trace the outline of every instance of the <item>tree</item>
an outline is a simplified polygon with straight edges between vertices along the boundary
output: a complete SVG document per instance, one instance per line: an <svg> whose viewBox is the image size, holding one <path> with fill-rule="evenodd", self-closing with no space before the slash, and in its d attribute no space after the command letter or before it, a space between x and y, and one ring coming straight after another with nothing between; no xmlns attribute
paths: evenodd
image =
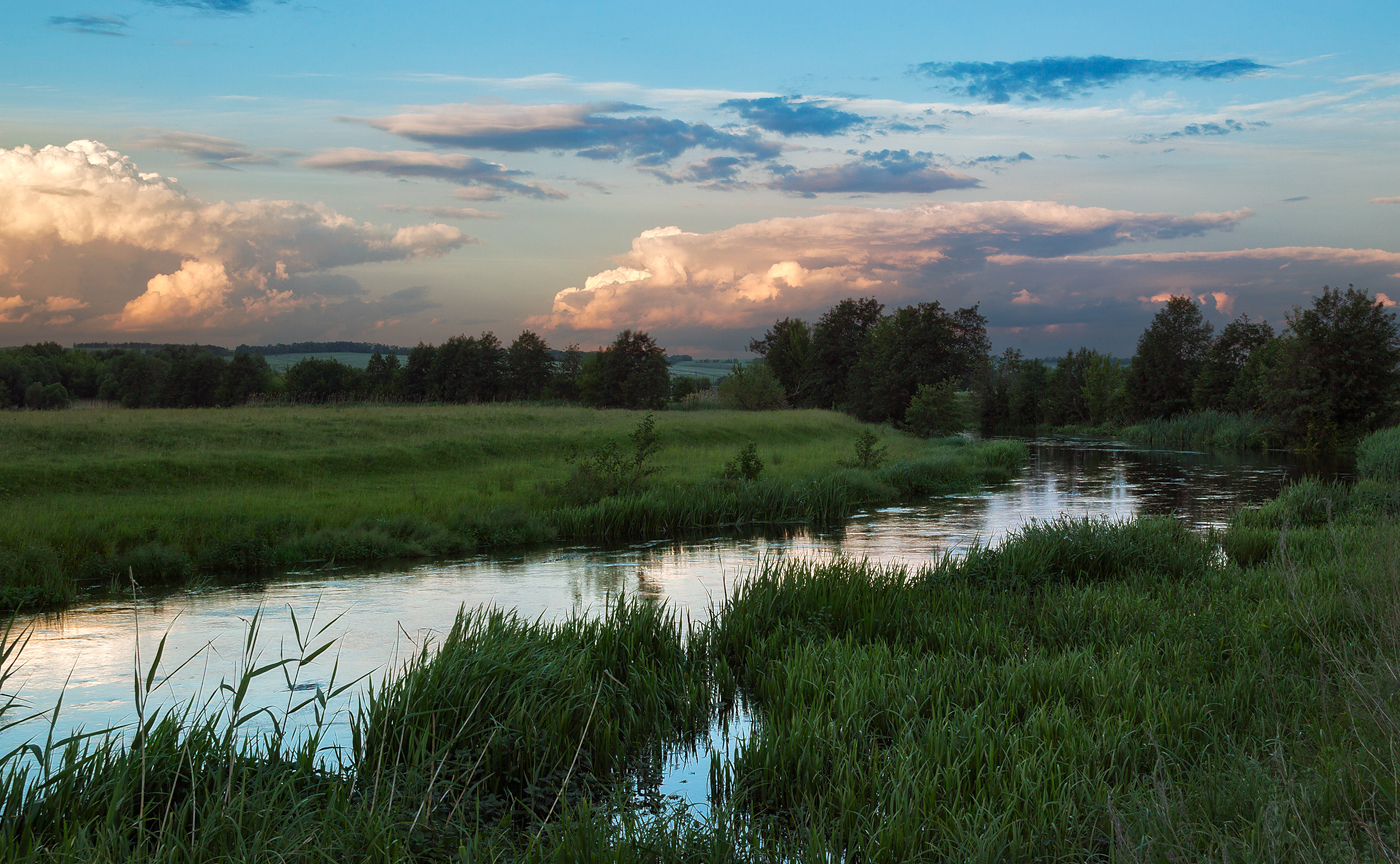
<svg viewBox="0 0 1400 864"><path fill-rule="evenodd" d="M397 354L391 353L384 355L375 349L368 362L366 369L367 386L370 393L378 397L393 397L399 388L402 371Z"/></svg>
<svg viewBox="0 0 1400 864"><path fill-rule="evenodd" d="M558 363L549 387L550 391L555 398L571 401L580 399L580 378L584 360L584 355L578 343L570 343L565 349Z"/></svg>
<svg viewBox="0 0 1400 864"><path fill-rule="evenodd" d="M779 382L788 401L798 405L804 401L813 382L812 361L812 336L810 327L801 319L785 318L778 321L765 333L763 338L751 340L747 347L749 351L763 357L769 369Z"/></svg>
<svg viewBox="0 0 1400 864"><path fill-rule="evenodd" d="M864 352L871 332L880 319L884 306L873 298L846 298L826 311L812 330L810 355L811 385L805 388L802 404L812 407L830 408L847 402L847 383L850 372Z"/></svg>
<svg viewBox="0 0 1400 864"><path fill-rule="evenodd" d="M1099 426L1117 419L1121 415L1124 401L1124 384L1125 374L1119 362L1110 355L1091 351L1084 366L1084 379L1081 390L1090 426Z"/></svg>
<svg viewBox="0 0 1400 864"><path fill-rule="evenodd" d="M921 384L912 399L904 417L905 426L908 430L921 437L945 437L963 431L967 425L966 414L958 398L956 383L949 377L937 385Z"/></svg>
<svg viewBox="0 0 1400 864"><path fill-rule="evenodd" d="M1203 317L1197 302L1191 296L1173 296L1155 316L1140 338L1125 381L1125 389L1129 412L1136 418L1172 417L1190 409L1196 379L1211 342L1212 327Z"/></svg>
<svg viewBox="0 0 1400 864"><path fill-rule="evenodd" d="M670 372L664 349L659 347L646 332L623 330L611 345L592 356L583 364L580 374L580 390L584 401L597 406L640 409L658 409L664 407L670 393Z"/></svg>
<svg viewBox="0 0 1400 864"><path fill-rule="evenodd" d="M542 398L549 386L554 373L554 361L547 343L536 333L524 330L506 350L505 391L510 399L531 400Z"/></svg>
<svg viewBox="0 0 1400 864"><path fill-rule="evenodd" d="M238 352L229 364L217 392L217 400L220 405L229 406L246 404L250 398L256 395L265 395L274 391L276 384L276 377L263 355L254 355L244 352Z"/></svg>
<svg viewBox="0 0 1400 864"><path fill-rule="evenodd" d="M1311 310L1296 306L1286 317L1288 327L1281 338L1259 354L1259 364L1251 363L1259 407L1285 424L1291 436L1316 449L1352 440L1392 421L1396 414L1396 400L1400 393L1397 365L1400 361L1400 333L1393 313L1385 311L1384 305L1350 286L1345 292L1324 287L1323 294L1315 298Z"/></svg>
<svg viewBox="0 0 1400 864"><path fill-rule="evenodd" d="M743 410L774 410L786 407L782 386L764 360L758 360L745 364L735 363L730 373L719 385L719 398L725 407Z"/></svg>
<svg viewBox="0 0 1400 864"><path fill-rule="evenodd" d="M364 372L331 358L304 357L286 370L286 389L288 394L299 401L324 402L332 399L358 396L363 393L366 381Z"/></svg>
<svg viewBox="0 0 1400 864"><path fill-rule="evenodd" d="M402 380L402 395L405 400L417 402L426 401L434 397L433 371L436 359L437 349L420 341L417 346L410 351Z"/></svg>
<svg viewBox="0 0 1400 864"><path fill-rule="evenodd" d="M957 385L968 385L986 362L990 344L986 336L985 321L975 306L949 313L936 301L901 308L881 320L871 331L866 348L850 374L847 401L856 416L871 423L902 419L919 386L923 384L937 384L951 377Z"/></svg>
<svg viewBox="0 0 1400 864"><path fill-rule="evenodd" d="M1253 401L1241 384L1244 371L1254 353L1271 342L1274 337L1273 329L1265 321L1251 322L1247 315L1243 315L1224 328L1206 351L1193 391L1193 403L1196 408L1235 412L1247 410Z"/></svg>

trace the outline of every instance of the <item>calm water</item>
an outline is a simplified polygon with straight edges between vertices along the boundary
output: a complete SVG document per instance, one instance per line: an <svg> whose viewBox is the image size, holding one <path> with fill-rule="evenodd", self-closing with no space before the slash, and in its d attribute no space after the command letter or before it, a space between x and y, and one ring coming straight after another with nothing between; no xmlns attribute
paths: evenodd
<svg viewBox="0 0 1400 864"><path fill-rule="evenodd" d="M1308 473L1334 474L1337 467L1266 456L1243 457L1130 449L1105 443L1036 441L1029 466L1018 480L988 492L857 514L839 534L800 533L780 538L717 538L646 543L616 548L570 547L374 571L344 569L295 573L255 584L188 591L160 597L105 601L34 619L20 680L22 697L36 710L49 708L65 693L59 729L97 729L131 722L138 641L142 670L148 667L162 635L167 639L155 701L213 698L221 678L235 678L242 667L249 622L262 609L256 652L260 664L296 653L293 612L303 635L320 630L315 645L334 638L336 647L302 670L292 691L278 674L262 678L249 699L281 711L328 683L335 663L337 684L363 676L380 677L449 629L459 608L489 604L516 609L529 618L596 612L609 596L624 591L670 601L693 620L703 620L727 590L764 558L845 555L915 565L978 543L992 543L1028 521L1062 515L1126 517L1139 513L1172 514L1200 530L1223 526L1236 508L1273 498L1284 483ZM660 791L704 805L710 754L704 746L694 757L680 757L670 766ZM332 704L332 738L348 739L349 693ZM748 720L740 716L726 741L717 737L711 746L722 755L744 736ZM0 735L0 752L41 731L31 724Z"/></svg>

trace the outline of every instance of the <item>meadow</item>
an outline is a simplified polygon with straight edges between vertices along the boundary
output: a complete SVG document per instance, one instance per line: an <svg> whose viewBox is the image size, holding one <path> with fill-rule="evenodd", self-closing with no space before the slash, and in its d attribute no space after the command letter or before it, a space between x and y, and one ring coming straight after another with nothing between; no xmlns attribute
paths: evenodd
<svg viewBox="0 0 1400 864"><path fill-rule="evenodd" d="M720 601L710 622L696 625L657 604L619 598L599 617L543 624L495 608L464 611L450 634L368 692L354 716L351 747L325 750L318 732L241 737L240 682L230 682L224 702L153 714L126 744L108 736L48 743L4 758L0 861L775 861L1394 862L1400 835L1400 489L1383 468L1369 469L1354 487L1306 480L1212 536L1193 535L1169 517L1112 522L1068 518L1030 524L998 545L910 569L855 561L768 561ZM716 807L703 821L647 796L661 758L742 704L757 722L730 762L711 765ZM309 633L280 666L248 664L248 675L294 673L302 658L329 649ZM1394 465L1394 434L1364 443L1373 466ZM137 678L137 703L160 677L159 660ZM22 642L12 633L5 661L22 661Z"/></svg>
<svg viewBox="0 0 1400 864"><path fill-rule="evenodd" d="M970 489L1014 476L1027 452L1018 442L931 442L825 411L745 412L658 412L642 459L634 436L647 414L535 405L486 404L463 406L250 406L230 409L74 410L59 412L0 412L0 607L53 608L72 601L79 592L135 580L146 587L185 584L196 578L240 578L281 568L315 567L471 552L553 540L606 541L681 535L691 531L747 530L839 522L859 505ZM876 436L875 459L857 460L854 446L863 434ZM723 476L745 447L754 445L746 471Z"/></svg>

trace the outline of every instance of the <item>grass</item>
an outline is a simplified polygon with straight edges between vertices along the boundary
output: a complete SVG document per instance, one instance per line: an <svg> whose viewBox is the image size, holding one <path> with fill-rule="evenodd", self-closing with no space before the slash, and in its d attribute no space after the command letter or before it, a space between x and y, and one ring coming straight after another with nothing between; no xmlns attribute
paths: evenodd
<svg viewBox="0 0 1400 864"><path fill-rule="evenodd" d="M445 555L565 538L587 540L658 537L681 531L813 522L832 525L862 503L969 489L1015 475L1026 451L1011 444L928 443L892 430L878 430L896 465L873 471L846 468L864 424L830 411L660 413L656 416L659 448L645 485L620 495L605 495L581 480L569 454L626 440L643 415L633 412L522 405L452 406L247 407L222 410L3 412L0 416L0 608L61 606L75 597L74 577L90 588L134 574L141 585L177 585L202 575L243 575L281 568ZM724 466L750 441L767 467L757 482L722 482Z"/></svg>
<svg viewBox="0 0 1400 864"><path fill-rule="evenodd" d="M1282 430L1266 418L1248 413L1230 413L1204 409L1172 418L1152 420L1124 427L1115 434L1136 445L1161 448L1185 448L1236 451L1260 450L1283 446Z"/></svg>
<svg viewBox="0 0 1400 864"><path fill-rule="evenodd" d="M291 655L271 664L257 660L255 620L245 650L245 671L217 703L144 711L171 660L150 662L137 680L138 731L43 742L0 761L0 861L841 861L1396 862L1400 841L1400 498L1395 484L1371 478L1352 486L1302 482L1212 537L1193 535L1168 518L1032 522L997 546L915 568L852 561L769 560L735 586L705 625L693 625L665 607L618 597L596 618L543 623L491 608L462 613L452 632L363 695L348 749L326 748L323 693L305 700L307 732L287 733L290 701L273 733L248 736L242 682L264 674L288 675L289 695L302 662L327 650L326 624L301 626ZM731 762L713 764L714 816L702 822L645 796L663 758L742 702L756 721ZM1252 530L1272 535L1271 551L1246 561L1235 550ZM22 658L19 638L6 635L0 692ZM16 716L14 703L0 713L0 727Z"/></svg>

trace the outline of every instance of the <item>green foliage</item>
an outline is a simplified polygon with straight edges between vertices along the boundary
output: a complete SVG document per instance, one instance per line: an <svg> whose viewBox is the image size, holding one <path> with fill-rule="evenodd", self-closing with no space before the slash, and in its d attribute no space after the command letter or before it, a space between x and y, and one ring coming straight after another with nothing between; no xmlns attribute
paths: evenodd
<svg viewBox="0 0 1400 864"><path fill-rule="evenodd" d="M29 385L25 392L25 406L34 410L53 410L66 408L70 402L69 396L63 385L56 383L46 385L36 382Z"/></svg>
<svg viewBox="0 0 1400 864"><path fill-rule="evenodd" d="M555 365L547 343L536 333L524 330L506 351L506 366L505 389L508 398L516 400L536 400L544 397L554 376Z"/></svg>
<svg viewBox="0 0 1400 864"><path fill-rule="evenodd" d="M904 426L911 432L921 437L946 437L961 432L966 428L968 420L963 404L959 399L956 384L951 377L936 385L920 384L904 416Z"/></svg>
<svg viewBox="0 0 1400 864"><path fill-rule="evenodd" d="M921 384L950 378L961 384L969 384L975 373L985 363L990 344L986 335L986 321L975 306L947 313L937 301L901 308L881 319L870 332L868 346L857 359L847 386L846 399L856 417L869 422L883 422L902 419Z"/></svg>
<svg viewBox="0 0 1400 864"><path fill-rule="evenodd" d="M725 479L753 481L759 478L764 468L764 464L758 454L757 443L748 441L740 450L733 460L726 465L722 475Z"/></svg>
<svg viewBox="0 0 1400 864"><path fill-rule="evenodd" d="M280 384L277 376L268 365L265 356L239 352L230 363L217 388L216 399L218 404L226 407L246 404L256 397L267 397L277 392ZM371 378L377 368L373 358L379 357L377 351L371 359ZM397 366L397 356L390 354L395 366Z"/></svg>
<svg viewBox="0 0 1400 864"><path fill-rule="evenodd" d="M1212 326L1203 318L1199 303L1189 295L1170 297L1141 336L1125 382L1128 412L1134 417L1144 419L1173 416L1190 409L1196 380L1211 343Z"/></svg>
<svg viewBox="0 0 1400 864"><path fill-rule="evenodd" d="M1358 476L1392 483L1400 483L1400 426L1371 433L1359 443L1356 453L1356 472Z"/></svg>
<svg viewBox="0 0 1400 864"><path fill-rule="evenodd" d="M574 500L587 502L637 489L642 480L656 471L649 463L660 448L659 437L655 430L655 417L648 412L629 436L634 450L628 455L616 441L610 441L584 452L576 451L565 460L577 467L568 485L568 496Z"/></svg>
<svg viewBox="0 0 1400 864"><path fill-rule="evenodd" d="M722 407L750 411L775 410L788 407L783 395L783 388L765 361L760 360L743 364L736 362L729 373L719 384L719 399Z"/></svg>
<svg viewBox="0 0 1400 864"><path fill-rule="evenodd" d="M1266 347L1274 338L1273 330L1266 321L1252 322L1244 315L1227 325L1207 350L1193 391L1193 404L1199 409L1238 413L1244 411L1256 401L1250 392L1250 384L1244 373L1256 351Z"/></svg>
<svg viewBox="0 0 1400 864"><path fill-rule="evenodd" d="M802 405L812 407L831 408L848 404L848 379L854 365L866 350L871 332L881 319L883 305L873 298L846 298L827 310L813 327L810 357L811 386L804 388Z"/></svg>
<svg viewBox="0 0 1400 864"><path fill-rule="evenodd" d="M1278 446L1284 442L1283 431L1276 422L1255 414L1234 414L1211 410L1189 412L1170 419L1156 419L1126 427L1118 433L1124 439L1135 444L1158 448L1186 448L1228 450L1260 450Z"/></svg>
<svg viewBox="0 0 1400 864"><path fill-rule="evenodd" d="M867 470L873 470L878 469L888 456L888 446L877 446L880 440L878 436L869 429L864 429L858 437L855 444L855 467Z"/></svg>
<svg viewBox="0 0 1400 864"><path fill-rule="evenodd" d="M810 327L800 319L785 318L775 322L762 338L751 340L746 349L762 357L782 387L784 396L790 404L799 405L808 404L811 389L814 384L812 361L812 332Z"/></svg>
<svg viewBox="0 0 1400 864"><path fill-rule="evenodd" d="M73 581L63 571L61 557L50 547L30 545L17 550L0 548L0 614L7 614L20 610L57 608L72 602L76 594Z"/></svg>
<svg viewBox="0 0 1400 864"><path fill-rule="evenodd" d="M320 403L343 398L363 395L367 387L366 373L330 358L305 357L288 368L285 375L285 386L287 395L296 402Z"/></svg>
<svg viewBox="0 0 1400 864"><path fill-rule="evenodd" d="M611 345L584 361L579 376L580 395L585 403L599 407L656 410L663 408L670 394L670 375L664 349L658 346L649 334L639 331L624 330Z"/></svg>

